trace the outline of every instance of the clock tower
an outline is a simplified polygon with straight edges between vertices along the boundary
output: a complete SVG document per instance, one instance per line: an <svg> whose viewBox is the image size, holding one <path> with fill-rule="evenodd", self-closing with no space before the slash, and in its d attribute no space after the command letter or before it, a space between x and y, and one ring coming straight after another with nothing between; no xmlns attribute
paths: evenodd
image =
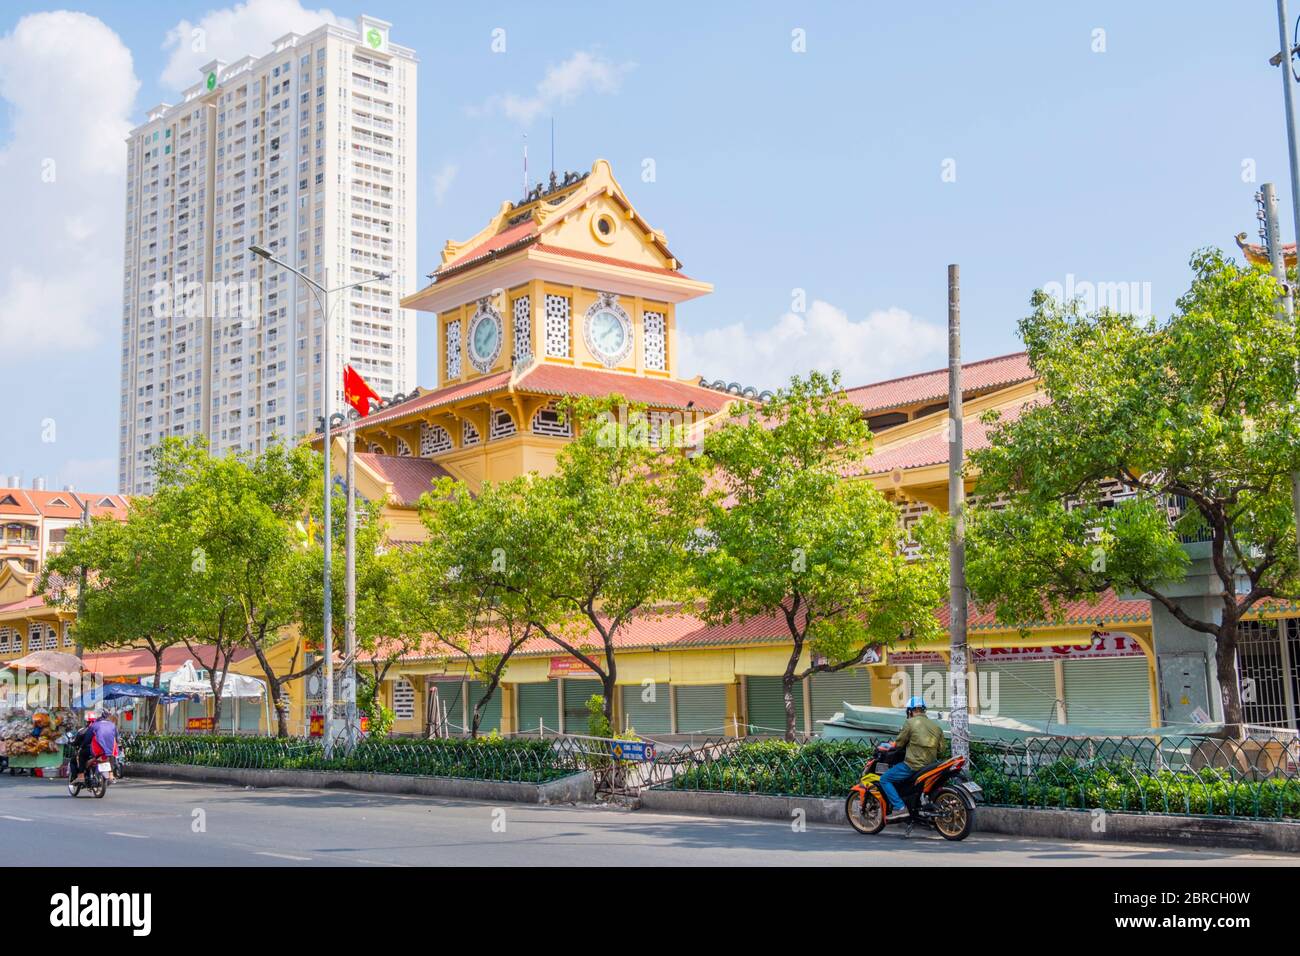
<svg viewBox="0 0 1300 956"><path fill-rule="evenodd" d="M573 435L572 426L555 408L563 397L618 395L647 409L653 434L657 423L694 426L724 410L735 397L682 378L677 359L677 305L712 291L711 285L688 276L664 237L636 211L605 160L597 160L588 172L554 175L514 202L504 201L485 227L467 240L447 242L428 285L401 300L402 307L435 314L439 345L436 387L397 397L358 425L358 446L365 468L389 474L387 494L395 503L404 497L399 487L429 487L425 475L451 474L475 489L482 480L502 480L529 472L550 473L558 450ZM419 459L427 465L390 459Z"/></svg>

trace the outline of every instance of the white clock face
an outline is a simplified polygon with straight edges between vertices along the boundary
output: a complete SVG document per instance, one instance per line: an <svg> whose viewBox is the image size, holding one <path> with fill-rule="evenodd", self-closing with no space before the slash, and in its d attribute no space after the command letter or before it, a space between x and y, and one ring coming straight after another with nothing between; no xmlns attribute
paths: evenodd
<svg viewBox="0 0 1300 956"><path fill-rule="evenodd" d="M470 358L475 367L481 371L487 371L495 362L501 351L502 333L502 323L496 314L487 310L476 313L469 330L469 349Z"/></svg>
<svg viewBox="0 0 1300 956"><path fill-rule="evenodd" d="M627 332L619 316L610 309L602 309L591 318L590 325L592 344L602 357L617 357L623 352L627 339Z"/></svg>

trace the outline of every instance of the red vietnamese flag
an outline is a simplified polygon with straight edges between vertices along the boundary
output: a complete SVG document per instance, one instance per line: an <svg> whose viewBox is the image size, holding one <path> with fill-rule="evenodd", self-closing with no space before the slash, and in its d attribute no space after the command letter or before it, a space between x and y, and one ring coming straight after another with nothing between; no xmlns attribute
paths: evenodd
<svg viewBox="0 0 1300 956"><path fill-rule="evenodd" d="M382 401L380 397L351 366L347 364L344 371L344 395L346 402L356 410L361 417L367 416L370 410L369 404L372 399L377 402Z"/></svg>

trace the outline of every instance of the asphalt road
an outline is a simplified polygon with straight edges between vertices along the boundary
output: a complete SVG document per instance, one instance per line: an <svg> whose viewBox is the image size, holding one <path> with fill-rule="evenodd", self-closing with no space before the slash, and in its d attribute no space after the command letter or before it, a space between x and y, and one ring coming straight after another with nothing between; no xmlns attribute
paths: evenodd
<svg viewBox="0 0 1300 956"><path fill-rule="evenodd" d="M63 782L0 775L0 856L12 864L98 865L109 851L117 864L196 866L448 866L471 865L562 866L601 862L632 866L691 865L757 866L1020 865L1053 866L1132 865L1297 865L1300 857L1230 851L1077 843L978 835L953 845L930 833L905 839L900 830L866 838L840 827L813 825L798 833L786 822L685 816L604 807L534 806L370 794L336 790L260 789L138 779L119 781L103 800L68 796Z"/></svg>

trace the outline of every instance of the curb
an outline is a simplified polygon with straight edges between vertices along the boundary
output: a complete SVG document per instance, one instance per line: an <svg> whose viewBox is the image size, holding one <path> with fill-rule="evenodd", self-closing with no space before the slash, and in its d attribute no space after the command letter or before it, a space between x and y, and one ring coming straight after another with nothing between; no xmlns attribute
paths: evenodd
<svg viewBox="0 0 1300 956"><path fill-rule="evenodd" d="M1300 853L1300 823L1134 813L995 807L980 804L976 812L976 832L1083 842L1152 843L1185 847ZM641 809L662 812L790 820L795 811L803 811L806 821L849 827L844 814L844 798L794 797L649 788L641 793Z"/></svg>
<svg viewBox="0 0 1300 956"><path fill-rule="evenodd" d="M594 800L594 778L588 770L541 784L524 782L483 780L447 777L382 774L347 771L327 771L226 768L164 764L132 763L128 766L128 777L167 779L228 784L259 788L291 787L315 789L346 789L366 792L415 795L538 804L590 802Z"/></svg>

